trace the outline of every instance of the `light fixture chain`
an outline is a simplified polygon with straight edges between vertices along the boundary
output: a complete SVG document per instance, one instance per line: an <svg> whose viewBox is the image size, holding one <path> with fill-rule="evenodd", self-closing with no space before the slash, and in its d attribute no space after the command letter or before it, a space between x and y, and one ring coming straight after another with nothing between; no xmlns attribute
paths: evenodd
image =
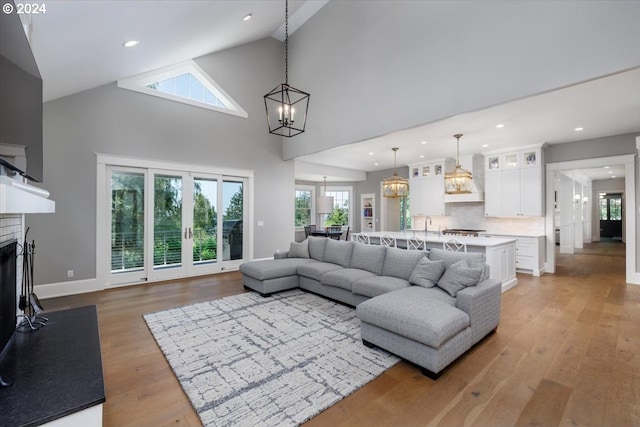
<svg viewBox="0 0 640 427"><path fill-rule="evenodd" d="M288 0L286 0L285 3L285 83L288 87Z"/></svg>

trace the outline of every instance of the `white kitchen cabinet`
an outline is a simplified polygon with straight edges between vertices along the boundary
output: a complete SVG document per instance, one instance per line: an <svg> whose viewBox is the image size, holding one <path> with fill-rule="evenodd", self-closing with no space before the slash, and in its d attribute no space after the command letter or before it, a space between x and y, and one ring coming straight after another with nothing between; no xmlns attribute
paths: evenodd
<svg viewBox="0 0 640 427"><path fill-rule="evenodd" d="M485 215L493 217L502 215L502 194L503 190L502 188L503 182L501 173L494 172L485 174Z"/></svg>
<svg viewBox="0 0 640 427"><path fill-rule="evenodd" d="M485 216L541 216L545 213L542 194L543 176L541 153L541 147L536 147L513 151L485 155Z"/></svg>
<svg viewBox="0 0 640 427"><path fill-rule="evenodd" d="M450 215L450 206L444 202L444 193L445 189L444 174L452 170L455 166L453 159L445 159L426 164L415 164L409 165L410 169L410 210L412 216L435 216Z"/></svg>
<svg viewBox="0 0 640 427"><path fill-rule="evenodd" d="M517 284L515 256L515 245L512 243L496 246L486 248L486 254L487 264L491 265L490 274L490 278L502 281L502 292L506 291Z"/></svg>
<svg viewBox="0 0 640 427"><path fill-rule="evenodd" d="M515 251L515 269L517 272L531 274L539 277L544 270L545 254L546 247L545 244L545 236L522 236L503 234L485 234L481 234L488 237L491 236L503 238L508 237L516 238Z"/></svg>

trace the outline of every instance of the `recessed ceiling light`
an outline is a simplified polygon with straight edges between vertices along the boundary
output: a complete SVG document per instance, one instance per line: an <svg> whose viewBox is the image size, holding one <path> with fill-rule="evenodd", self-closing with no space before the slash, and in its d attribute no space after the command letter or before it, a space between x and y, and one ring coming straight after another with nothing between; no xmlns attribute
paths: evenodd
<svg viewBox="0 0 640 427"><path fill-rule="evenodd" d="M608 171L609 175L610 174L614 173L612 171Z"/></svg>
<svg viewBox="0 0 640 427"><path fill-rule="evenodd" d="M577 132L584 130L583 129L583 127L577 127L573 130Z"/></svg>
<svg viewBox="0 0 640 427"><path fill-rule="evenodd" d="M612 175L611 178L615 178L617 177Z"/></svg>
<svg viewBox="0 0 640 427"><path fill-rule="evenodd" d="M370 157L372 155L374 155L374 152L369 152Z"/></svg>
<svg viewBox="0 0 640 427"><path fill-rule="evenodd" d="M427 143L427 142L428 141L424 140L422 141L421 142L422 146L423 145Z"/></svg>
<svg viewBox="0 0 640 427"><path fill-rule="evenodd" d="M127 48L135 46L140 43L139 42L138 40L127 40L129 41L125 41L122 45L123 47L127 47Z"/></svg>
<svg viewBox="0 0 640 427"><path fill-rule="evenodd" d="M605 169L609 169L611 167L607 166L604 166Z"/></svg>
<svg viewBox="0 0 640 427"><path fill-rule="evenodd" d="M426 157L423 155L418 156L421 158L422 158Z"/></svg>
<svg viewBox="0 0 640 427"><path fill-rule="evenodd" d="M374 166L378 166L380 164L378 163L374 163Z"/></svg>
<svg viewBox="0 0 640 427"><path fill-rule="evenodd" d="M504 128L505 125L503 124L498 124L497 123L496 128Z"/></svg>
<svg viewBox="0 0 640 427"><path fill-rule="evenodd" d="M250 13L246 15L242 18L242 21L246 22L247 21L251 19L252 18L252 14Z"/></svg>
<svg viewBox="0 0 640 427"><path fill-rule="evenodd" d="M485 148L489 147L489 144L483 144L482 147Z"/></svg>

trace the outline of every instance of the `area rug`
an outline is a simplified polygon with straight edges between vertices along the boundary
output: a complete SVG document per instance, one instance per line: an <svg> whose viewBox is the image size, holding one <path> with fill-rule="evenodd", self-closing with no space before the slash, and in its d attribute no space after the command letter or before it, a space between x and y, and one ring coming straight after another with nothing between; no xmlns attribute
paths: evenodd
<svg viewBox="0 0 640 427"><path fill-rule="evenodd" d="M365 347L360 340L360 323L354 309L296 289L264 298L252 292L146 315L145 321L205 426L292 426L299 425L355 391L398 362L398 358L384 351Z"/></svg>

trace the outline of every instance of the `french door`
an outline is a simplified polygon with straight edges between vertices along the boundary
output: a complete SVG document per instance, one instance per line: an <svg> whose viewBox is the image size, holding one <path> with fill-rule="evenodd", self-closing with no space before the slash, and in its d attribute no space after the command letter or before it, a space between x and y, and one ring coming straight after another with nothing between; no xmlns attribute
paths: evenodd
<svg viewBox="0 0 640 427"><path fill-rule="evenodd" d="M244 257L245 249L243 227L246 201L244 195L246 178L176 170L127 168L112 166L107 168L110 202L110 250L111 268L108 281L111 286L148 280L155 281L213 273L237 266Z"/></svg>

